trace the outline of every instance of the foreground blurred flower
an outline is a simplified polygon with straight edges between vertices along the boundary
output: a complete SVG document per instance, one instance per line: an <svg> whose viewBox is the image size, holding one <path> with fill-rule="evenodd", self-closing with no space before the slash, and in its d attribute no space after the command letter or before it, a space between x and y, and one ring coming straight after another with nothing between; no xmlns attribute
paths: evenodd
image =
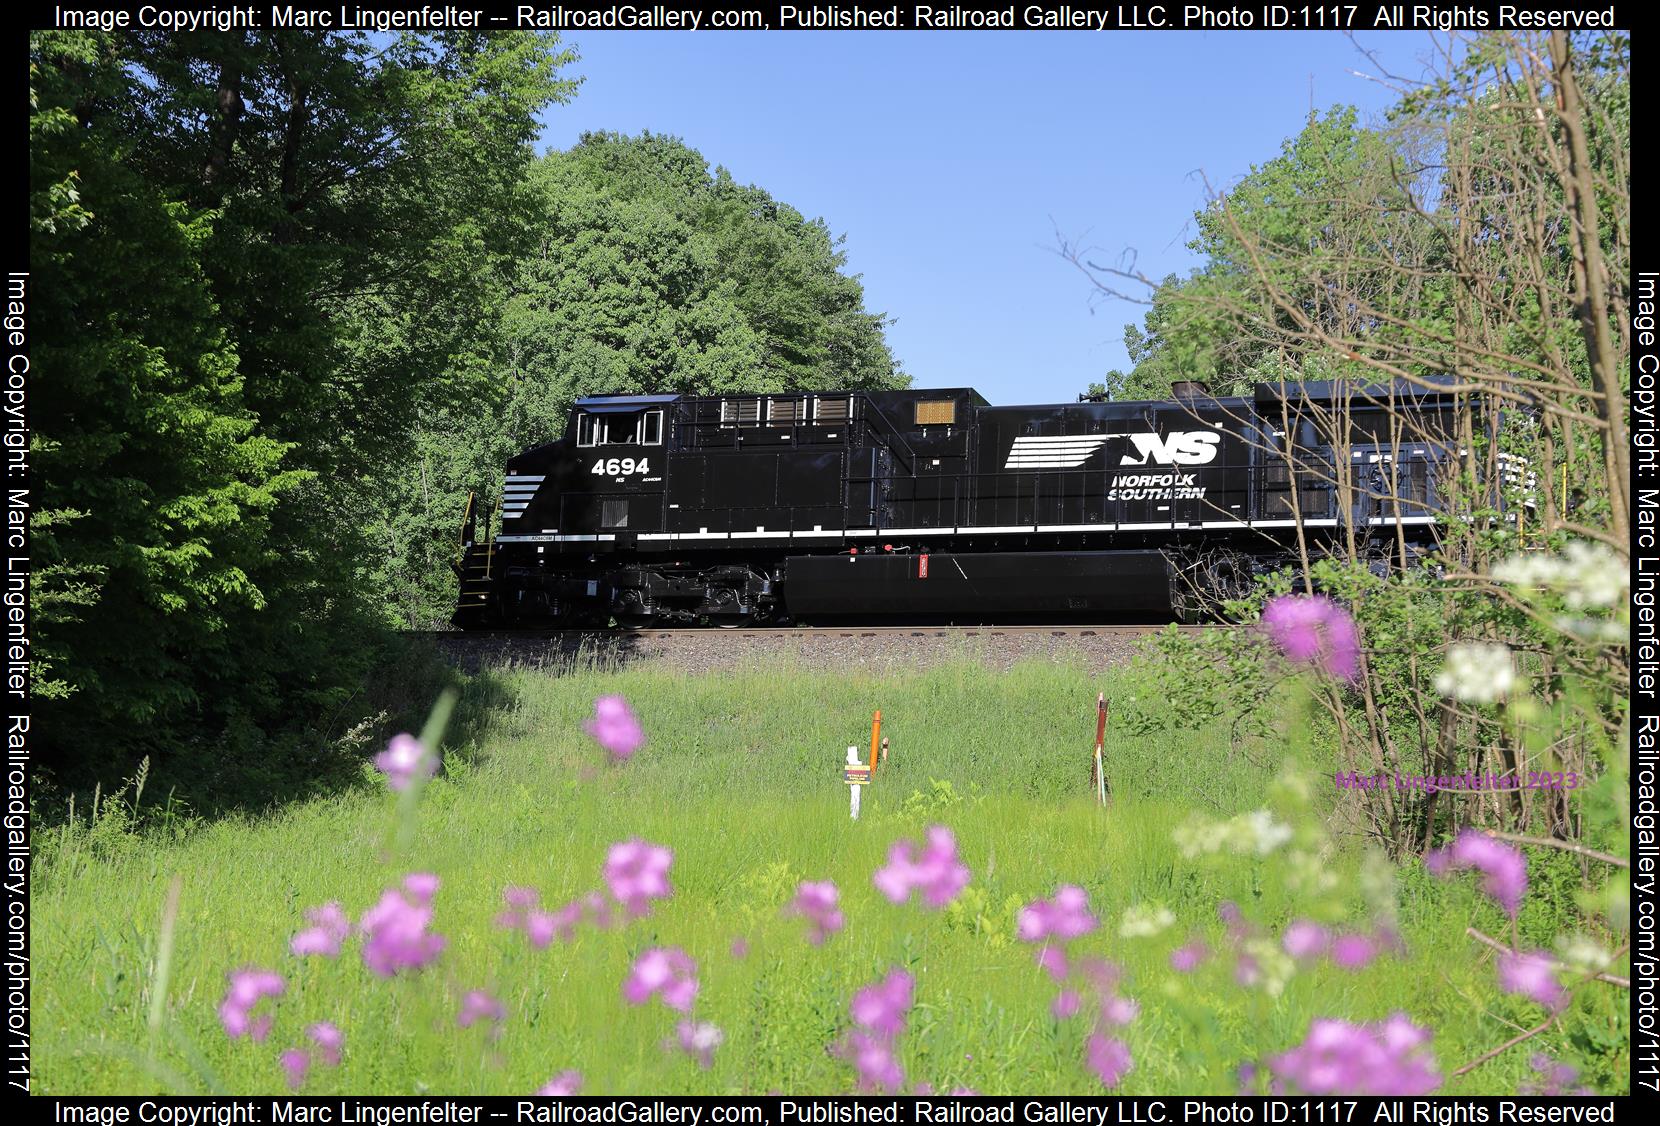
<svg viewBox="0 0 1660 1126"><path fill-rule="evenodd" d="M433 916L431 901L438 885L438 877L425 873L416 873L405 878L402 889L387 889L377 904L365 911L357 926L364 937L362 952L364 963L379 976L390 977L404 970L418 970L433 962L446 946L446 938L427 931Z"/></svg>
<svg viewBox="0 0 1660 1126"><path fill-rule="evenodd" d="M852 1063L858 1074L858 1088L863 1093L900 1091L904 1084L904 1073L898 1061L891 1039L856 1031L849 1033L839 1053Z"/></svg>
<svg viewBox="0 0 1660 1126"><path fill-rule="evenodd" d="M856 992L850 1005L850 1014L858 1027L831 1049L854 1066L859 1076L859 1089L864 1092L897 1092L903 1088L904 1078L893 1043L905 1027L906 1018L913 1001L915 981L909 972L894 968L881 981L862 988Z"/></svg>
<svg viewBox="0 0 1660 1126"><path fill-rule="evenodd" d="M1292 839L1294 831L1290 825L1276 821L1267 809L1237 815L1224 821L1214 821L1199 815L1193 815L1173 832L1173 838L1185 859L1222 852L1244 855L1267 856Z"/></svg>
<svg viewBox="0 0 1660 1126"><path fill-rule="evenodd" d="M1540 1077L1540 1082L1522 1085L1517 1093L1524 1095L1541 1096L1588 1095L1593 1093L1590 1089L1582 1086L1571 1090L1569 1088L1578 1077L1578 1071L1572 1066L1552 1060L1544 1053L1537 1053L1530 1058L1530 1066Z"/></svg>
<svg viewBox="0 0 1660 1126"><path fill-rule="evenodd" d="M386 749L374 758L373 765L386 776L389 788L394 791L404 791L418 779L430 778L437 772L438 762L416 738L406 733L400 733L390 740Z"/></svg>
<svg viewBox="0 0 1660 1126"><path fill-rule="evenodd" d="M1441 1079L1432 1056L1424 1048L1432 1033L1413 1024L1401 1013L1380 1023L1357 1025L1336 1019L1315 1019L1303 1044L1268 1061L1274 1078L1273 1093L1280 1094L1291 1092L1312 1095L1422 1095L1436 1090Z"/></svg>
<svg viewBox="0 0 1660 1126"><path fill-rule="evenodd" d="M1132 999L1117 995L1103 997L1100 1012L1100 1026L1123 1026L1132 1023L1139 1014L1139 1003Z"/></svg>
<svg viewBox="0 0 1660 1126"><path fill-rule="evenodd" d="M1051 1004L1051 1013L1058 1020L1068 1019L1077 1014L1082 1004L1082 997L1077 991L1068 989L1060 992Z"/></svg>
<svg viewBox="0 0 1660 1126"><path fill-rule="evenodd" d="M1355 971L1365 968L1377 955L1379 951L1378 943L1366 935L1350 934L1337 937L1332 944L1331 957L1334 964L1343 969Z"/></svg>
<svg viewBox="0 0 1660 1126"><path fill-rule="evenodd" d="M1096 1074L1103 1086L1109 1088L1116 1087L1132 1068L1133 1062L1128 1048L1123 1041L1098 1032L1091 1035L1086 1042L1086 1065Z"/></svg>
<svg viewBox="0 0 1660 1126"><path fill-rule="evenodd" d="M1087 896L1083 889L1072 885L1063 885L1051 900L1038 900L1021 910L1017 918L1017 934L1022 941L1037 942L1052 938L1065 942L1089 933L1097 928L1098 922L1088 909Z"/></svg>
<svg viewBox="0 0 1660 1126"><path fill-rule="evenodd" d="M724 1041L724 1032L713 1023L684 1019L676 1024L676 1041L680 1049L697 1059L701 1068L706 1069L711 1067L714 1050Z"/></svg>
<svg viewBox="0 0 1660 1126"><path fill-rule="evenodd" d="M1321 596L1282 595L1267 602L1260 621L1273 642L1290 661L1301 664L1313 664L1326 675L1352 681L1358 673L1359 643L1358 634L1353 620L1345 610L1329 598Z"/></svg>
<svg viewBox="0 0 1660 1126"><path fill-rule="evenodd" d="M310 1057L303 1049L289 1049L281 1053L279 1060L290 1088L298 1091L303 1085L310 1066Z"/></svg>
<svg viewBox="0 0 1660 1126"><path fill-rule="evenodd" d="M568 1070L558 1074L546 1084L535 1092L539 1096L568 1096L577 1094L581 1090L582 1076L580 1072L573 1070Z"/></svg>
<svg viewBox="0 0 1660 1126"><path fill-rule="evenodd" d="M1062 981L1068 974L1068 963L1064 951L1059 947L1045 945L1036 952L1036 963L1056 981Z"/></svg>
<svg viewBox="0 0 1660 1126"><path fill-rule="evenodd" d="M1282 938L1283 950L1293 958L1301 960L1317 957L1325 953L1331 945L1332 937L1327 929L1307 920L1298 920L1288 926Z"/></svg>
<svg viewBox="0 0 1660 1126"><path fill-rule="evenodd" d="M338 956L350 930L350 923L339 903L332 901L320 907L306 911L306 918L314 925L297 933L291 941L290 949L293 954L301 956L311 955Z"/></svg>
<svg viewBox="0 0 1660 1126"><path fill-rule="evenodd" d="M230 985L219 1009L220 1019L228 1036L233 1039L246 1035L255 1041L263 1042L271 1030L273 1017L267 1012L255 1018L250 1015L263 998L281 996L286 988L283 978L275 972L254 968L231 971L227 976Z"/></svg>
<svg viewBox="0 0 1660 1126"><path fill-rule="evenodd" d="M674 854L669 848L634 838L627 841L612 845L607 854L603 874L611 895L633 918L648 914L652 902L672 895L669 873Z"/></svg>
<svg viewBox="0 0 1660 1126"><path fill-rule="evenodd" d="M594 717L585 723L585 730L618 761L626 761L643 745L645 738L640 724L622 696L611 695L597 698L594 703Z"/></svg>
<svg viewBox="0 0 1660 1126"><path fill-rule="evenodd" d="M873 883L891 902L900 903L906 902L914 891L920 891L924 902L931 908L944 907L952 901L969 881L970 871L958 858L954 834L946 826L936 825L927 829L926 842L919 852L916 843L907 839L895 843L889 851L889 864L875 873Z"/></svg>
<svg viewBox="0 0 1660 1126"><path fill-rule="evenodd" d="M1506 845L1474 829L1467 828L1448 846L1432 851L1425 856L1425 865L1435 876L1444 877L1451 871L1464 868L1474 868L1484 873L1483 889L1513 917L1517 914L1528 884L1526 857L1517 849Z"/></svg>
<svg viewBox="0 0 1660 1126"><path fill-rule="evenodd" d="M318 1022L307 1027L307 1036L316 1046L315 1056L329 1066L338 1066L341 1060L343 1041L343 1034L339 1028L328 1022Z"/></svg>
<svg viewBox="0 0 1660 1126"><path fill-rule="evenodd" d="M637 958L623 986L623 995L630 1004L644 1004L655 994L660 994L664 1005L682 1012L688 1012L699 989L695 961L679 948L653 948L645 951Z"/></svg>
<svg viewBox="0 0 1660 1126"><path fill-rule="evenodd" d="M1210 951L1204 942L1196 940L1171 952L1169 960L1172 969L1185 974L1191 972L1209 958Z"/></svg>
<svg viewBox="0 0 1660 1126"><path fill-rule="evenodd" d="M1567 544L1561 557L1533 554L1514 557L1494 566L1492 573L1496 580L1522 587L1551 589L1561 593L1568 607L1576 611L1615 607L1624 602L1630 588L1630 569L1606 544L1583 541L1573 541Z"/></svg>
<svg viewBox="0 0 1660 1126"><path fill-rule="evenodd" d="M814 945L821 945L828 936L841 930L844 925L844 916L837 906L839 894L834 882L826 880L821 882L803 881L799 886L796 896L786 908L787 913L797 914L808 920L811 926L807 940Z"/></svg>
<svg viewBox="0 0 1660 1126"><path fill-rule="evenodd" d="M1539 952L1521 953L1507 952L1499 956L1498 973L1501 988L1507 992L1526 996L1551 1012L1558 1012L1568 1004L1569 996L1558 980L1557 967L1553 959Z"/></svg>
<svg viewBox="0 0 1660 1126"><path fill-rule="evenodd" d="M495 1031L499 1033L499 1027L506 1017L505 1005L481 989L468 992L464 997L457 1018L457 1026L467 1028L481 1021L490 1021Z"/></svg>
<svg viewBox="0 0 1660 1126"><path fill-rule="evenodd" d="M340 1062L343 1037L338 1028L326 1021L307 1026L307 1036L316 1045L315 1049L301 1048L291 1048L281 1053L279 1060L291 1089L300 1090L312 1066L319 1061L328 1066L337 1066Z"/></svg>
<svg viewBox="0 0 1660 1126"><path fill-rule="evenodd" d="M906 1016L913 1002L914 988L914 977L904 970L893 969L881 981L862 988L856 992L850 1006L850 1012L856 1023L877 1034L893 1037L903 1030Z"/></svg>
<svg viewBox="0 0 1660 1126"><path fill-rule="evenodd" d="M1470 703L1490 704L1506 698L1517 683L1518 676L1510 649L1503 644L1467 642L1449 646L1445 663L1434 683L1436 691L1443 696Z"/></svg>
<svg viewBox="0 0 1660 1126"><path fill-rule="evenodd" d="M1136 904L1126 910L1118 931L1119 937L1150 937L1156 935L1175 923L1175 915L1161 904L1154 904Z"/></svg>

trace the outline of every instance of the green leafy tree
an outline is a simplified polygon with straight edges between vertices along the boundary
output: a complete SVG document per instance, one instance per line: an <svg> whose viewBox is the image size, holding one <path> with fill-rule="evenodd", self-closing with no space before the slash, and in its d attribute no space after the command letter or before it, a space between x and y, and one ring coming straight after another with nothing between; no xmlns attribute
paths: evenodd
<svg viewBox="0 0 1660 1126"><path fill-rule="evenodd" d="M453 559L469 493L488 512L508 456L562 435L572 401L585 394L640 392L698 393L895 387L907 383L884 340L885 317L865 311L862 285L844 272L845 256L823 220L808 220L758 187L741 185L676 138L646 133L636 137L590 133L569 151L549 153L531 171L536 213L526 226L532 244L512 267L500 318L495 377L474 399L458 405L433 404L423 412L395 478L378 479L365 501L375 558L371 582L385 593L387 617L409 627L445 622L454 607Z"/></svg>
<svg viewBox="0 0 1660 1126"><path fill-rule="evenodd" d="M275 30L226 33L41 33L31 37L31 256L40 265L42 368L54 372L37 405L43 558L57 570L44 649L54 693L70 696L42 724L67 782L108 775L144 752L217 798L300 782L329 769L329 732L352 723L350 703L378 629L362 521L363 485L401 461L421 410L471 399L494 378L499 312L521 244L536 113L575 88L556 76L571 59L550 36L450 34L391 38Z"/></svg>

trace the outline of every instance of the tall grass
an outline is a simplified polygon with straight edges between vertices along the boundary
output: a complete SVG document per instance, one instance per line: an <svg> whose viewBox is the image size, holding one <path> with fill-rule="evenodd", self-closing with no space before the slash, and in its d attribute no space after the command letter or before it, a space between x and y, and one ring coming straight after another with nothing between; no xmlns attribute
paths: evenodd
<svg viewBox="0 0 1660 1126"><path fill-rule="evenodd" d="M1069 882L1083 886L1105 926L1078 944L1120 962L1143 1014L1124 1034L1136 1058L1125 1093L1234 1091L1238 1067L1300 1042L1318 1015L1368 1021L1399 1010L1436 1029L1435 1050L1447 1070L1487 1049L1532 1015L1525 1002L1495 993L1492 966L1462 934L1472 919L1499 930L1497 910L1462 883L1407 882L1401 925L1408 954L1355 974L1324 965L1297 973L1278 997L1236 986L1225 958L1184 977L1167 968L1170 949L1196 935L1218 951L1229 947L1215 908L1229 898L1274 934L1300 911L1266 862L1239 857L1184 861L1170 835L1195 809L1219 817L1263 806L1280 763L1274 745L1232 752L1225 731L1106 739L1114 805L1095 808L1088 784L1095 692L1129 690L1119 679L1036 662L1000 674L963 661L900 677L805 675L785 663L693 678L647 666L486 671L467 686L443 774L426 787L409 840L389 845L397 800L378 786L260 817L218 821L185 840L98 852L68 834L51 840L37 864L34 910L36 1091L60 1094L166 1090L262 1092L283 1086L276 1056L313 1021L333 1021L347 1034L342 1066L313 1071L310 1092L529 1093L563 1068L581 1070L587 1092L833 1092L851 1088L853 1071L826 1049L846 1027L850 994L896 964L917 976L916 1005L900 1051L911 1081L991 1092L1100 1092L1081 1060L1087 1020L1056 1022L1048 1008L1055 989L1013 934L1017 908ZM410 870L440 875L435 927L450 943L434 968L389 982L369 974L350 945L339 959L291 957L286 948L306 909L336 899L354 916ZM646 918L539 950L493 924L506 885L534 885L551 905L597 888L607 847L632 836L673 847L674 895ZM696 1016L725 1030L711 1070L663 1047L676 1013L623 1004L619 990L634 955L651 945L681 945L700 963ZM974 879L957 902L940 913L886 902L870 883L892 843L936 823L951 826ZM275 968L288 980L270 1041L228 1041L215 1016L227 972L247 964ZM648 745L625 765L611 765L581 730L597 694L626 695L648 733ZM834 879L849 926L818 948L780 911L802 879ZM854 824L839 770L848 744L864 746L875 707L893 746ZM471 988L492 991L509 1010L500 1040L454 1022L460 999ZM1460 1093L1514 1091L1526 1073L1525 1052L1497 1059L1452 1085ZM1152 900L1172 908L1179 922L1155 938L1118 938L1123 910ZM1580 1025L1619 1032L1625 1019L1609 996L1581 991ZM159 951L169 883L182 881L168 955ZM1572 1058L1574 1046L1548 1035L1532 1046ZM1356 855L1329 858L1344 881L1355 881Z"/></svg>

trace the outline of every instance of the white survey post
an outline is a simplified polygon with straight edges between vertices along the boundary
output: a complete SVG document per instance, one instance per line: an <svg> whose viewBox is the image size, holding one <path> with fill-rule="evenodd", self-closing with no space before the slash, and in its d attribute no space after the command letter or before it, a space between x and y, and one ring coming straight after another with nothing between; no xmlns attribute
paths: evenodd
<svg viewBox="0 0 1660 1126"><path fill-rule="evenodd" d="M871 767L867 764L859 762L857 746L849 746L847 750L844 778L850 789L850 819L857 820L860 812L862 788L870 783Z"/></svg>

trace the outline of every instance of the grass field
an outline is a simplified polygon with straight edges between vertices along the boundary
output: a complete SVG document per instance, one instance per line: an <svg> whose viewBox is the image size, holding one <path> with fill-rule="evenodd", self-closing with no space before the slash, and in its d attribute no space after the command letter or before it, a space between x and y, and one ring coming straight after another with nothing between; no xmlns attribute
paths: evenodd
<svg viewBox="0 0 1660 1126"><path fill-rule="evenodd" d="M827 1048L848 1030L851 995L896 965L915 975L915 1003L897 1047L910 1085L1022 1093L1103 1091L1083 1060L1089 1015L1058 1021L1049 1010L1057 988L1014 934L1018 908L1068 883L1082 886L1103 926L1072 945L1116 961L1140 1015L1118 1031L1135 1061L1118 1090L1127 1093L1235 1092L1241 1067L1302 1043L1314 1018L1374 1021L1400 1010L1435 1033L1430 1047L1444 1075L1542 1019L1536 1004L1497 991L1492 956L1463 935L1467 924L1504 934L1510 923L1467 879L1433 882L1415 864L1401 872L1399 927L1405 951L1352 972L1324 961L1297 969L1278 994L1235 984L1236 941L1225 934L1217 904L1231 899L1271 941L1304 913L1341 928L1367 925L1359 849L1346 845L1318 859L1333 884L1312 907L1287 887L1284 855L1183 858L1172 832L1193 814L1222 818L1270 804L1284 759L1302 740L1232 749L1221 731L1107 739L1114 805L1104 813L1089 802L1087 774L1095 692L1136 688L1074 668L1032 664L999 674L965 661L898 678L802 675L782 665L692 679L652 667L485 673L466 686L444 775L426 787L407 849L388 856L397 800L380 785L253 819L217 821L179 841L96 848L87 832L50 834L34 873L34 1060L39 1094L284 1090L278 1059L312 1021L332 1021L346 1036L340 1066L314 1068L304 1089L313 1093L530 1093L566 1068L582 1072L584 1093L850 1091L856 1072ZM551 905L599 888L607 848L633 836L673 848L673 894L647 917L533 950L523 935L493 925L507 885L533 885ZM306 910L337 899L354 918L410 871L438 874L433 927L449 944L430 968L388 980L367 970L352 939L338 958L296 958L286 949ZM1446 1084L1450 1093L1512 1093L1531 1079L1528 1054L1540 1050L1586 1069L1582 1082L1623 1089L1627 1033L1626 994L1595 985L1578 991L1561 1027ZM696 960L701 986L692 1015L724 1031L710 1068L664 1046L680 1015L658 1004L625 1005L620 990L634 956L650 946L680 946ZM949 825L973 879L943 911L887 902L871 883L893 842ZM227 1038L217 1013L229 971L253 964L287 980L266 1042ZM629 763L613 765L581 728L598 694L622 693L636 709L649 741ZM847 744L863 742L877 706L894 749L852 824L839 769ZM806 923L780 913L802 880L834 880L848 925L819 947L805 941ZM183 885L165 994L152 1017L164 899L175 876ZM485 989L506 1006L499 1037L456 1023L461 998ZM1177 921L1152 937L1120 937L1126 908L1167 906ZM1521 915L1522 934L1546 945L1555 934L1551 905L1536 894ZM1188 974L1170 968L1170 951L1197 936L1217 954ZM1303 816L1313 836L1333 795L1329 776Z"/></svg>

